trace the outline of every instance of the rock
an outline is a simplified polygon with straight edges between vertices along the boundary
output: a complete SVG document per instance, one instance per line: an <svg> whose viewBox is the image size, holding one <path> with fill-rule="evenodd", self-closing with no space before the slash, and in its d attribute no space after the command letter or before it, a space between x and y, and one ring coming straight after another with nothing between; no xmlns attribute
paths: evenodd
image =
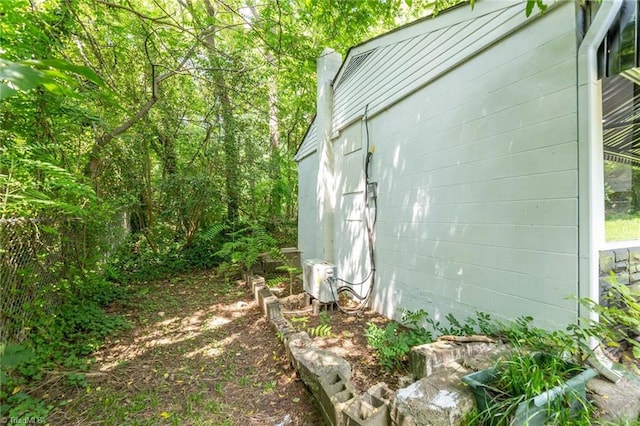
<svg viewBox="0 0 640 426"><path fill-rule="evenodd" d="M276 426L287 426L293 424L293 421L290 414L286 414L281 421L273 425Z"/></svg>
<svg viewBox="0 0 640 426"><path fill-rule="evenodd" d="M422 378L406 388L398 390L391 404L391 425L406 426L441 426L460 425L465 417L472 411L476 404L474 394L461 382L460 377L470 372L464 368L460 367L458 369L450 368L444 368L428 377Z"/></svg>
<svg viewBox="0 0 640 426"><path fill-rule="evenodd" d="M587 387L592 401L601 411L599 422L604 423L611 422L617 424L623 424L629 421L633 423L640 415L640 384L638 378L632 378L624 377L616 383L600 378L593 379L588 382Z"/></svg>

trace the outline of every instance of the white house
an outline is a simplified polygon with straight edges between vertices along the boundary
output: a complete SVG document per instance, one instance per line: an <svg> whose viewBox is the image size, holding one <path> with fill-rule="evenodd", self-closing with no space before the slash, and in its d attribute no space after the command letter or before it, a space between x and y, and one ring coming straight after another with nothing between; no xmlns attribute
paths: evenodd
<svg viewBox="0 0 640 426"><path fill-rule="evenodd" d="M603 278L613 269L622 283L640 284L640 230L633 218L640 205L640 174L632 173L640 163L640 97L638 2L619 0L597 2L547 1L548 11L525 16L525 1L479 0L473 9L466 5L418 21L351 48L343 62L339 54L327 49L318 61L318 111L295 157L299 170L299 246L304 259L320 259L336 265L339 279L360 284L352 287L357 294L365 296L371 284L369 306L390 317L398 317L401 309L425 309L438 319L451 312L461 320L479 310L507 320L529 314L544 327L561 327L584 314L574 296L599 299ZM605 233L605 210L618 230Z"/></svg>

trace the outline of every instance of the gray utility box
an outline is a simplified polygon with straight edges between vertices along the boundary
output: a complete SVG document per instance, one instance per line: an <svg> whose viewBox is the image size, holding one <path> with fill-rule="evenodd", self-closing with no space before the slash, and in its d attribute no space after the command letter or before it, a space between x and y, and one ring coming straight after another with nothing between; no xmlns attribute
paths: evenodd
<svg viewBox="0 0 640 426"><path fill-rule="evenodd" d="M305 292L322 303L331 303L335 301L334 293L337 291L334 287L332 290L332 285L335 285L334 280L337 275L337 271L336 266L320 259L309 259L304 261L303 270L303 287Z"/></svg>

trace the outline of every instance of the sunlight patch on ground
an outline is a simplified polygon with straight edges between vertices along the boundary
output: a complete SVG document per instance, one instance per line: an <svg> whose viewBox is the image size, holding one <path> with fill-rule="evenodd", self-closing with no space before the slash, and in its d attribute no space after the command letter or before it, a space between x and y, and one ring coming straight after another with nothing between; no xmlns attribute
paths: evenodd
<svg viewBox="0 0 640 426"><path fill-rule="evenodd" d="M220 328L243 316L254 307L254 303L239 302L229 305L222 305L216 304L196 311L191 315L184 317L172 317L158 322L150 328L150 332L140 336L136 336L133 342L119 342L109 351L116 355L103 359L97 358L102 364L99 370L104 372L112 370L122 363L136 359L155 347L173 345L198 338L204 333ZM237 335L232 335L222 341L213 343L186 354L185 357L190 358L199 355L209 357L215 357L223 351L222 347L232 341L237 339ZM164 312L158 312L159 317L164 316Z"/></svg>
<svg viewBox="0 0 640 426"><path fill-rule="evenodd" d="M212 358L220 355L225 351L225 347L237 340L241 333L235 333L222 340L216 341L212 343L185 354L184 357L190 359L199 356L207 357Z"/></svg>
<svg viewBox="0 0 640 426"><path fill-rule="evenodd" d="M230 323L231 321L230 319L222 317L218 317L216 316L205 323L203 327L206 330L211 330L219 327L226 324Z"/></svg>

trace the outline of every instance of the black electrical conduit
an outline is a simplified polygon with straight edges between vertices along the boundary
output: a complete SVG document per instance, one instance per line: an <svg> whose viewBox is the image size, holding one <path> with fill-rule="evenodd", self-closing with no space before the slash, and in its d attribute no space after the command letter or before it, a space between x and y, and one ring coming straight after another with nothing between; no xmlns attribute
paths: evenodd
<svg viewBox="0 0 640 426"><path fill-rule="evenodd" d="M367 240L371 269L367 275L362 281L355 283L336 277L330 279L329 283L335 303L342 312L351 314L360 312L365 306L370 298L375 280L375 272L376 272L374 251L373 232L377 218L377 195L375 189L375 183L370 182L370 165L374 150L370 145L370 141L368 123L368 104L366 104L363 120L365 124L367 153L365 159L364 169L365 179L365 188L364 192L366 213L365 216L365 226L367 233ZM360 304L355 308L348 308L341 306L337 296L344 292L348 293L360 301ZM370 283L366 293L363 297L355 291L353 287ZM370 210L371 210L369 198L370 184L374 188L372 198L374 204L373 211L373 219L370 223ZM340 282L345 284L337 287L337 291L332 284Z"/></svg>

